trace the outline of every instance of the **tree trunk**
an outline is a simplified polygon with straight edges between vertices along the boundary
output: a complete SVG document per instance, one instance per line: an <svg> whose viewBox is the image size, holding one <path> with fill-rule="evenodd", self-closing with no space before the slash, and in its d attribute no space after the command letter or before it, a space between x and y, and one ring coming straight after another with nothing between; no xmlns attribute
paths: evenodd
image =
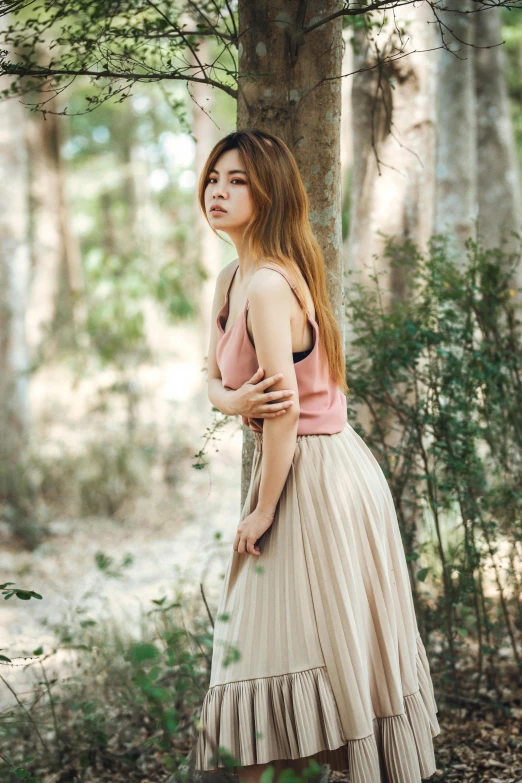
<svg viewBox="0 0 522 783"><path fill-rule="evenodd" d="M59 143L59 122L57 117L51 114L46 118L40 113L27 117L30 163L31 233L32 278L27 323L27 336L31 352L39 353L45 342L46 336L55 317L59 284L59 276L64 258L65 250L57 206L59 201L59 167L57 163Z"/></svg>
<svg viewBox="0 0 522 783"><path fill-rule="evenodd" d="M436 138L435 96L436 92L436 58L428 50L434 47L433 26L427 25L431 11L423 4L395 9L394 14L371 41L363 30L357 32L358 53L355 58L354 69L367 68L376 63L375 48L379 50L381 60L391 57L402 49L413 54L384 63L378 68L357 73L353 77L352 100L352 117L355 150L352 176L350 230L345 248L347 276L345 285L348 291L353 281L374 286L369 275L378 274L383 309L389 310L394 301L404 298L405 283L402 270L392 269L384 255L386 235L402 241L410 239L422 249L427 249L433 223L435 186L434 173ZM382 421L382 426L388 429L387 443L392 447L401 439L401 427L391 419ZM372 427L372 416L367 405L361 403L355 406L358 421L369 432ZM409 566L414 602L418 605L413 561ZM354 331L349 320L345 350L349 353ZM415 519L406 518L409 531L415 526Z"/></svg>
<svg viewBox="0 0 522 783"><path fill-rule="evenodd" d="M201 265L207 276L207 280L203 283L200 296L198 317L200 322L201 350L202 357L206 357L208 351L213 294L217 276L221 268L222 243L211 229L198 206L195 217L196 229L194 233L196 249ZM192 129L196 141L195 156L195 167L197 172L201 171L211 149L218 139L218 129L212 118L212 113L215 103L215 91L207 85L195 82L190 89L193 97L192 108ZM211 48L208 41L203 41L199 47L199 59L209 63L211 56ZM202 383L201 392L204 398L205 408L208 404L207 383Z"/></svg>
<svg viewBox="0 0 522 783"><path fill-rule="evenodd" d="M11 496L27 434L28 418L27 388L28 384L28 361L25 326L30 268L28 209L28 160L25 133L26 115L17 97L0 101L0 179L4 185L0 190L0 442L0 500L15 501ZM10 81L7 76L0 80L0 89L8 89ZM7 14L0 21L1 28L8 24Z"/></svg>
<svg viewBox="0 0 522 783"><path fill-rule="evenodd" d="M39 356L47 344L50 331L59 332L59 340L70 344L73 339L82 282L81 261L78 241L70 229L69 209L66 192L66 179L61 157L61 150L64 118L52 113L45 114L38 112L33 116L27 116L28 143L30 166L31 232L30 238L32 263L30 295L27 317L27 336L30 352ZM56 96L45 101L49 112L61 111L61 96ZM41 62L50 58L50 52L44 48L39 56ZM40 94L37 100L44 100L44 95Z"/></svg>
<svg viewBox="0 0 522 783"><path fill-rule="evenodd" d="M506 66L504 47L498 45L502 39L500 9L494 8L485 13L475 14L473 18L475 27L475 43L478 48L473 50L474 61L477 138L478 203L479 217L478 230L486 247L500 247L503 236L506 240L506 250L513 251L518 247L519 241L508 235L512 231L521 232L521 197L519 176L514 143L513 127L505 77Z"/></svg>
<svg viewBox="0 0 522 783"><path fill-rule="evenodd" d="M55 115L38 113L27 119L30 162L31 232L32 277L27 318L27 332L29 348L33 354L40 354L45 347L50 330L60 332L60 340L69 343L73 340L75 316L75 297L81 289L81 266L78 244L69 227L69 212L65 192L65 177L60 155L62 119ZM58 107L55 99L51 106L55 112Z"/></svg>
<svg viewBox="0 0 522 783"><path fill-rule="evenodd" d="M340 122L341 106L342 21L340 17L300 37L298 32L304 25L340 10L343 6L342 0L313 0L297 3L286 0L239 0L239 72L254 75L239 79L238 113L237 124L238 129L254 126L274 133L282 138L296 157L310 200L310 218L315 235L324 253L328 290L333 310L343 328L341 232ZM253 434L244 426L241 491L241 508L244 503L250 480L254 445ZM321 81L326 77L334 77L329 81Z"/></svg>
<svg viewBox="0 0 522 783"><path fill-rule="evenodd" d="M352 30L349 28L343 31L343 40L344 48L342 64L341 97L341 145L340 149L341 159L341 181L344 188L353 165L354 158L352 116L352 89L353 77L347 75L354 71L354 56L352 42Z"/></svg>
<svg viewBox="0 0 522 783"><path fill-rule="evenodd" d="M385 242L379 232L402 239L410 238L421 247L426 247L432 228L434 201L435 111L435 55L420 51L384 64L379 68L358 73L353 77L352 104L354 147L355 152L352 176L350 230L345 249L346 269L351 271L345 284L350 287L350 278L364 283L370 274L378 273L383 292L384 307L403 294L403 282L399 273L386 267L382 254ZM405 51L429 49L433 46L433 27L427 24L429 9L424 5L399 7L377 36L377 42L368 41L364 30L356 33L359 49L354 62L355 70L375 64L374 45L378 45L382 56L393 52L400 44L395 25L406 25L405 37L412 42ZM348 326L348 341L353 336Z"/></svg>
<svg viewBox="0 0 522 783"><path fill-rule="evenodd" d="M474 222L477 211L477 199L475 99L472 49L458 40L473 44L474 25L471 14L440 11L441 19L453 32L455 37L448 31L444 30L444 37L449 50L441 49L438 54L437 144L435 233L449 233L461 263L465 261L464 241L470 236L474 236ZM463 11L471 11L473 4L472 0L460 0L459 8Z"/></svg>

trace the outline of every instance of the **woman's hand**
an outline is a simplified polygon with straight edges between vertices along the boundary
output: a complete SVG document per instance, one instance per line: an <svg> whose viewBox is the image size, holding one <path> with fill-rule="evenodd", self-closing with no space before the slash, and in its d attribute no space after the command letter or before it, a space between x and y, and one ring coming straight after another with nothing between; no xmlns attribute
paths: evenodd
<svg viewBox="0 0 522 783"><path fill-rule="evenodd" d="M243 519L239 525L234 542L233 549L241 554L246 553L258 556L261 554L259 547L255 546L256 542L273 523L275 512L270 514L261 512L256 509Z"/></svg>
<svg viewBox="0 0 522 783"><path fill-rule="evenodd" d="M232 404L235 413L247 418L259 418L268 419L283 415L288 407L293 404L292 398L294 390L279 390L271 392L264 391L284 376L280 373L261 380L264 370L259 367L255 374L238 389L231 393L234 395ZM281 402L271 402L277 399Z"/></svg>

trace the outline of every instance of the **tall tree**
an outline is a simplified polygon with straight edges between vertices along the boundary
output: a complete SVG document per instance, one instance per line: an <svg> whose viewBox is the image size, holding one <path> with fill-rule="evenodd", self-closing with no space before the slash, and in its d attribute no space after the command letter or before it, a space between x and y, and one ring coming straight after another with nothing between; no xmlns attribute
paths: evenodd
<svg viewBox="0 0 522 783"><path fill-rule="evenodd" d="M408 4L398 10L379 30L369 36L364 29L356 33L357 50L352 92L352 112L355 156L352 177L350 229L346 251L347 269L362 281L371 274L380 273L382 286L389 291L384 300L400 296L403 285L401 279L383 264L382 254L384 239L380 232L413 240L422 247L426 245L432 229L435 137L435 98L436 94L435 57L422 53L436 45L435 28L429 24L430 10L426 4L414 5ZM414 53L404 59L393 56L408 40Z"/></svg>
<svg viewBox="0 0 522 783"><path fill-rule="evenodd" d="M520 181L516 157L512 119L505 77L506 71L505 52L503 47L498 45L502 38L500 10L495 8L486 14L479 14L474 17L474 39L477 48L473 50L476 118L478 227L486 247L500 246L502 239L506 239L506 249L513 250L519 247L519 241L510 236L511 230L521 232L522 208Z"/></svg>
<svg viewBox="0 0 522 783"><path fill-rule="evenodd" d="M437 125L436 208L435 231L452 235L456 241L457 261L465 259L464 243L467 237L478 234L486 247L499 246L504 238L507 249L514 250L520 243L510 235L512 231L521 231L521 195L510 108L507 93L505 60L502 46L500 8L493 8L486 14L471 15L473 0L463 0L463 6L469 13L454 20L448 11L443 12L452 34L447 47L439 52L438 120Z"/></svg>
<svg viewBox="0 0 522 783"><path fill-rule="evenodd" d="M196 219L197 229L194 233L194 240L197 246L201 265L208 277L202 286L199 304L199 320L201 327L202 344L201 346L202 356L206 355L208 348L208 335L210 331L210 317L215 281L221 267L221 243L209 226L201 212L197 208ZM203 83L196 83L190 87L193 99L192 108L192 130L195 141L195 167L197 172L201 171L209 151L218 139L220 132L212 115L215 104L215 90ZM206 62L211 56L209 41L203 41L200 47L200 54ZM206 396L206 384L201 387L202 393Z"/></svg>
<svg viewBox="0 0 522 783"><path fill-rule="evenodd" d="M475 220L479 212L479 229L487 245L498 245L502 231L520 230L520 204L517 167L506 87L499 8L490 8L487 13L475 13L477 4L470 0L437 8L436 25L429 24L432 7L428 4L407 4L396 10L393 18L372 33L360 28L355 34L356 59L352 93L352 108L355 155L352 169L350 231L345 250L346 269L360 277L380 273L385 305L402 294L402 282L395 270L386 267L382 254L384 235L413 239L423 250L434 231L453 236L457 261L465 258L464 241L475 232ZM400 49L398 38L411 41L412 56L395 59L391 55ZM439 39L444 45L433 52Z"/></svg>
<svg viewBox="0 0 522 783"><path fill-rule="evenodd" d="M325 257L328 292L334 312L342 324L341 211L340 129L341 95L341 66L343 53L342 20L340 16L304 35L305 28L342 10L342 0L315 0L299 4L297 11L291 12L287 0L239 0L239 70L241 74L255 73L257 78L239 77L237 126L241 128L254 126L269 130L282 138L295 155L310 199L310 220ZM254 446L253 434L244 426L241 506L244 502L249 483Z"/></svg>
<svg viewBox="0 0 522 783"><path fill-rule="evenodd" d="M54 113L29 115L25 112L30 166L29 181L31 212L30 222L31 268L31 281L27 317L27 336L30 353L37 357L48 343L47 337L53 327L61 328L65 326L70 338L73 325L74 302L81 286L81 268L78 244L70 226L64 169L61 152L65 123ZM49 103L55 110L60 108L59 95Z"/></svg>
<svg viewBox="0 0 522 783"><path fill-rule="evenodd" d="M341 115L341 173L342 181L345 187L353 164L354 157L352 123L352 84L353 80L349 75L354 71L354 57L352 41L352 32L351 28L343 28L343 35L344 48L342 66L341 99L342 106Z"/></svg>
<svg viewBox="0 0 522 783"><path fill-rule="evenodd" d="M462 10L468 12L455 18L450 11L442 12L444 22L451 25L452 34L445 32L448 47L439 52L438 75L437 116L436 208L434 229L438 233L449 233L456 241L456 249L460 251L457 257L462 259L465 240L474 233L473 228L477 210L476 132L475 118L476 114L473 65L473 57L466 45L474 44L474 26L471 14L474 0L461 0Z"/></svg>
<svg viewBox="0 0 522 783"><path fill-rule="evenodd" d="M25 319L29 287L30 269L28 190L28 155L25 135L27 116L16 98L0 102L0 176L3 186L0 190L0 500L17 502L16 493L16 479L27 435L28 413L27 391L29 366L25 330ZM0 77L0 89L5 89L7 77ZM5 27L8 17L0 20L0 27Z"/></svg>

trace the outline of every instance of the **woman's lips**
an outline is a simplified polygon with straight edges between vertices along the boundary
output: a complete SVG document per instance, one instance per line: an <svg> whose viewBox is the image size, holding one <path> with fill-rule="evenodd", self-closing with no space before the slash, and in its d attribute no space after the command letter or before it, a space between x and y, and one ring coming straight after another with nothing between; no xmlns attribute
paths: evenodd
<svg viewBox="0 0 522 783"><path fill-rule="evenodd" d="M226 211L219 208L215 208L210 210L210 212L213 214L226 214Z"/></svg>

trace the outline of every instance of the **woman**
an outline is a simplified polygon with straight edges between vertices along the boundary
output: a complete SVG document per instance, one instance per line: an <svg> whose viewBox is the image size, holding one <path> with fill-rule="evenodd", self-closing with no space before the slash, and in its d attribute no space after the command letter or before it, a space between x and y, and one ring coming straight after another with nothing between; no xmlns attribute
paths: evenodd
<svg viewBox="0 0 522 783"><path fill-rule="evenodd" d="M309 225L307 194L293 155L281 139L255 128L228 134L211 152L200 178L199 202L212 228L226 233L236 245L238 258L221 271L216 285L208 359L209 400L226 414L239 414L254 433L255 443L251 480L227 568L215 626L210 687L202 705L195 769L216 770L232 760L241 782L256 783L270 762L277 770L292 766L298 773L311 758L336 770L349 770L351 783L418 783L436 770L432 740L439 732L429 665L417 625L403 547L390 490L375 457L347 421L345 368L340 333L328 302L323 257Z"/></svg>

